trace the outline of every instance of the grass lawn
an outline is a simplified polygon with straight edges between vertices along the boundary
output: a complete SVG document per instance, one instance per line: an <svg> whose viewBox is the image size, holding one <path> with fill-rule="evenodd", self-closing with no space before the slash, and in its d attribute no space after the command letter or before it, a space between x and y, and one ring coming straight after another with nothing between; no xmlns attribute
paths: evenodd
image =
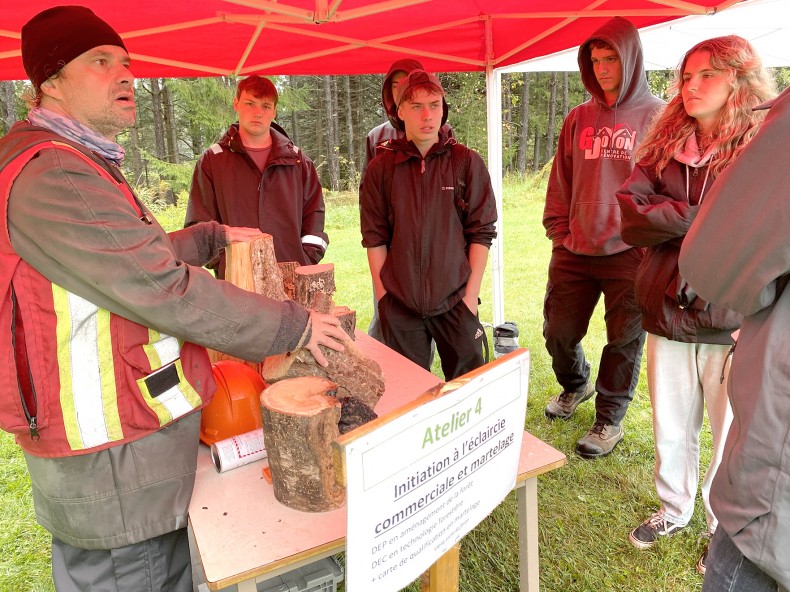
<svg viewBox="0 0 790 592"><path fill-rule="evenodd" d="M672 592L701 590L702 579L694 569L704 544L697 538L706 528L700 498L690 527L648 551L637 551L627 540L628 532L658 507L653 482L653 443L649 400L643 371L637 393L624 422L625 439L611 456L587 462L574 454L575 442L591 425L595 416L592 400L582 405L572 420L551 422L543 416L543 407L558 390L542 340L542 307L550 249L541 224L544 188L532 182L506 182L503 204L505 318L519 324L521 346L531 350L530 390L525 429L567 454L568 465L539 478L541 589L550 592ZM49 572L49 535L36 525L24 459L10 436L0 433L0 574L0 592L54 590ZM518 590L517 535L515 493L511 495L461 543L461 592L509 592ZM360 245L356 194L327 195L327 229L331 242L325 261L336 263L337 303L357 310L358 327L366 328L372 314L371 287L365 254ZM584 344L594 372L605 338L602 310L597 311ZM481 320L491 322L491 287L487 276L482 293ZM172 209L156 214L165 227L175 228L183 217L183 210ZM709 459L710 441L707 433L703 435L704 464ZM419 585L415 582L405 590L419 592Z"/></svg>

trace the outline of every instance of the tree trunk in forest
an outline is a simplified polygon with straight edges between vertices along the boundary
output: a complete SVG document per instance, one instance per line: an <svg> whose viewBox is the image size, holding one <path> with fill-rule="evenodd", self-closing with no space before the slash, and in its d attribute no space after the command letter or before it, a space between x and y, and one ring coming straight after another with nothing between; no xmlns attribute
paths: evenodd
<svg viewBox="0 0 790 592"><path fill-rule="evenodd" d="M15 89L13 81L0 81L0 114L2 114L2 124L0 131L4 134L8 132L13 124L17 120L15 109Z"/></svg>
<svg viewBox="0 0 790 592"><path fill-rule="evenodd" d="M291 109L291 131L292 133L291 138L294 145L301 146L299 124L299 118L296 109ZM293 76L288 76L289 84L295 95L298 88L298 79Z"/></svg>
<svg viewBox="0 0 790 592"><path fill-rule="evenodd" d="M562 108L563 120L567 115L569 111L569 73L564 71L563 76L563 97Z"/></svg>
<svg viewBox="0 0 790 592"><path fill-rule="evenodd" d="M127 153L128 157L127 162L133 176L132 183L137 184L141 183L143 172L143 166L139 146L139 130L137 124L129 129L130 144Z"/></svg>
<svg viewBox="0 0 790 592"><path fill-rule="evenodd" d="M534 132L534 143L533 166L533 172L537 172L541 168L540 155L540 141L541 137L537 129Z"/></svg>
<svg viewBox="0 0 790 592"><path fill-rule="evenodd" d="M356 144L355 139L352 108L352 96L351 91L350 76L344 76L343 79L345 95L345 105L347 133L347 145L348 149L347 153L348 163L348 187L352 192L358 185L355 150Z"/></svg>
<svg viewBox="0 0 790 592"><path fill-rule="evenodd" d="M354 128L361 139L353 144L356 150L355 160L356 158L356 171L362 171L365 162L366 154L366 139L367 131L363 125L361 107L361 84L362 76L354 76L351 81L353 90L353 96L355 99L352 103L352 107L354 122Z"/></svg>
<svg viewBox="0 0 790 592"><path fill-rule="evenodd" d="M335 156L337 171L337 188L339 191L342 187L342 168L340 163L341 157L341 151L342 139L340 131L339 97L337 76L331 76L332 124L334 129L333 133L335 142L332 151Z"/></svg>
<svg viewBox="0 0 790 592"><path fill-rule="evenodd" d="M165 137L162 110L162 100L160 84L158 78L151 78L150 81L152 101L152 115L154 127L155 147L155 156L161 160L166 160L166 156Z"/></svg>
<svg viewBox="0 0 790 592"><path fill-rule="evenodd" d="M167 159L169 163L180 164L180 157L178 147L177 133L172 94L165 79L163 81L161 92L164 119L163 120L167 150Z"/></svg>
<svg viewBox="0 0 790 592"><path fill-rule="evenodd" d="M554 137L556 113L557 83L557 72L552 72L550 77L549 90L550 88L549 101L549 110L547 130L546 152L546 156L545 160L548 162L552 157L554 152Z"/></svg>
<svg viewBox="0 0 790 592"><path fill-rule="evenodd" d="M190 132L191 144L192 152L193 156L198 157L203 153L205 149L202 130L200 128L197 124L194 123L190 125Z"/></svg>
<svg viewBox="0 0 790 592"><path fill-rule="evenodd" d="M527 155L526 157L529 137L529 128L528 124L529 120L530 82L530 73L524 71L523 75L523 84L521 89L520 104L520 122L518 140L517 170L521 174L526 173Z"/></svg>
<svg viewBox="0 0 790 592"><path fill-rule="evenodd" d="M510 148L513 144L513 108L511 96L512 92L511 85L512 81L512 77L508 75L504 79L501 85L502 93L502 141L503 147ZM503 153L503 168L506 174L513 169L513 161L511 156L505 162L505 157ZM506 154L512 154L508 150Z"/></svg>
<svg viewBox="0 0 790 592"><path fill-rule="evenodd" d="M325 152L327 160L330 190L338 191L340 187L340 179L338 158L335 149L337 143L337 139L335 135L336 123L333 110L332 83L332 76L323 76L325 124L325 133L326 143Z"/></svg>

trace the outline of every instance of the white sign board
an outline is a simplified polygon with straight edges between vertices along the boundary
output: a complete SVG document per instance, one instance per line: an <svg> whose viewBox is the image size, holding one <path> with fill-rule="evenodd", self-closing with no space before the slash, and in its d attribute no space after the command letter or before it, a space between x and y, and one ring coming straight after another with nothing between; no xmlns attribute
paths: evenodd
<svg viewBox="0 0 790 592"><path fill-rule="evenodd" d="M397 417L349 443L345 449L348 520L346 547L346 589L350 592L397 591L408 585L486 517L514 487L523 432L528 388L529 352L522 351L492 363L468 380L453 381L441 388L446 393Z"/></svg>

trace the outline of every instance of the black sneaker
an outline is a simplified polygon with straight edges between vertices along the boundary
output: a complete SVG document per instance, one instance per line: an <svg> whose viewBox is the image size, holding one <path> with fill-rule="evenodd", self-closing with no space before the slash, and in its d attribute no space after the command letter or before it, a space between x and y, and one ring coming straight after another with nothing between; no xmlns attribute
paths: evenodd
<svg viewBox="0 0 790 592"><path fill-rule="evenodd" d="M657 512L629 533L629 540L637 549L644 550L650 548L658 541L659 537L666 536L670 536L681 530L685 526L680 526L666 520L662 514Z"/></svg>
<svg viewBox="0 0 790 592"><path fill-rule="evenodd" d="M573 391L568 391L564 390L553 398L551 400L546 407L544 413L550 419L568 419L572 416L579 404L591 398L595 391L594 384L592 381L588 381L585 385Z"/></svg>

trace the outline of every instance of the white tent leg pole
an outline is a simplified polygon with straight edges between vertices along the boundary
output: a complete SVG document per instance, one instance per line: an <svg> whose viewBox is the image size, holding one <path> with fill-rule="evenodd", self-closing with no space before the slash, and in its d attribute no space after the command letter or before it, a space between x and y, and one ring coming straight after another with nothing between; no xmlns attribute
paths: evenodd
<svg viewBox="0 0 790 592"><path fill-rule="evenodd" d="M493 300L493 325L497 326L505 321L504 308L504 278L503 245L502 178L502 124L501 101L501 73L488 65L486 72L487 120L488 142L488 168L496 200L497 210L497 235L491 246L490 254Z"/></svg>

